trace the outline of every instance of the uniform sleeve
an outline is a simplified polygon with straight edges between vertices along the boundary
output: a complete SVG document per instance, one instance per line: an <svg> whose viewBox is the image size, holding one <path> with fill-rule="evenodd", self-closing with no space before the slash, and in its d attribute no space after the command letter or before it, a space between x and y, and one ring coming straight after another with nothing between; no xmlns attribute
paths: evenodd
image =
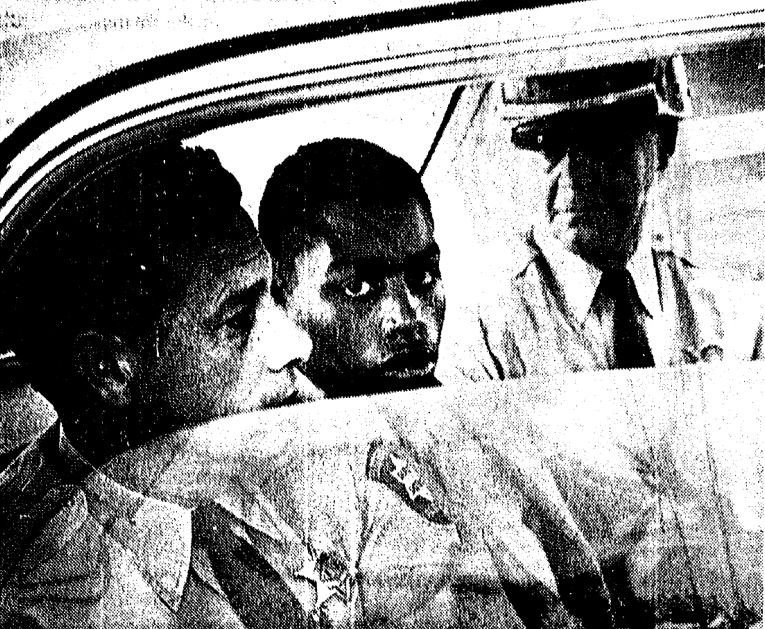
<svg viewBox="0 0 765 629"><path fill-rule="evenodd" d="M532 478L501 482L496 473L503 462L486 457L480 445L469 438L442 451L438 463L451 473L435 473L414 452L398 444L373 445L372 470L366 490L366 527L360 574L366 609L372 614L366 620L395 619L394 624L461 626L466 618L481 618L483 626L522 627L579 627L572 613L582 617L588 627L601 627L608 610L608 601L594 557L566 510L551 478L540 479L535 465ZM537 525L536 534L524 522L523 503ZM566 587L559 594L556 578ZM439 486L439 478L449 486Z"/></svg>

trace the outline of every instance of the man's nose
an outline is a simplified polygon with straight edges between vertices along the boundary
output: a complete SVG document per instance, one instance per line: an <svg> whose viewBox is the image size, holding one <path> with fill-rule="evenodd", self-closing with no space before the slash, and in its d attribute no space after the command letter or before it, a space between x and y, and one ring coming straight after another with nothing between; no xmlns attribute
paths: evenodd
<svg viewBox="0 0 765 629"><path fill-rule="evenodd" d="M607 184L609 180L608 174L612 169L614 156L607 152L587 146L583 147L575 146L568 151L564 164L563 176L569 183L572 190L598 191L600 187Z"/></svg>
<svg viewBox="0 0 765 629"><path fill-rule="evenodd" d="M572 206L574 198L574 190L571 177L570 160L568 151L559 162L552 168L550 176L548 194L552 196L548 200L548 206L557 210L565 210Z"/></svg>
<svg viewBox="0 0 765 629"><path fill-rule="evenodd" d="M406 326L418 320L421 314L421 303L419 298L412 293L405 280L403 273L389 278L386 282L386 292L381 304L382 326L384 333L398 328Z"/></svg>
<svg viewBox="0 0 765 629"><path fill-rule="evenodd" d="M266 366L269 370L276 372L288 366L302 364L308 360L312 347L311 340L307 333L290 319L284 309L272 302L265 317L264 325L260 327L259 335Z"/></svg>

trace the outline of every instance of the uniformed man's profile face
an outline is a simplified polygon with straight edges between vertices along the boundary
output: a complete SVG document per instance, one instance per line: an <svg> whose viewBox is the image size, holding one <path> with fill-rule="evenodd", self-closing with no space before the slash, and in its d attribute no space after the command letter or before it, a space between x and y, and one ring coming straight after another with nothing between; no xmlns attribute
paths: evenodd
<svg viewBox="0 0 765 629"><path fill-rule="evenodd" d="M330 395L337 396L408 389L432 384L444 314L445 302L439 264L439 250L434 239L432 219L417 201L410 200L405 207L368 210L350 215L330 208L324 211L331 233L328 237L314 238L311 246L298 257L292 285L285 296L286 307L291 316L309 332L314 345L307 371L309 377Z"/></svg>
<svg viewBox="0 0 765 629"><path fill-rule="evenodd" d="M258 240L244 243L229 242L220 248L214 247L190 260L186 269L189 280L178 301L163 322L158 362L145 383L147 398L169 416L176 416L184 423L312 399L318 392L297 369L297 365L308 357L311 345L307 335L288 319L284 310L275 304L270 293L271 271L270 259Z"/></svg>
<svg viewBox="0 0 765 629"><path fill-rule="evenodd" d="M659 141L657 132L651 120L625 121L605 116L601 119L585 118L582 123L574 122L574 131L568 139L567 152L560 163L557 195L551 208L551 217L556 230L568 240L572 251L601 268L625 264L633 254L641 234L651 191L657 178Z"/></svg>

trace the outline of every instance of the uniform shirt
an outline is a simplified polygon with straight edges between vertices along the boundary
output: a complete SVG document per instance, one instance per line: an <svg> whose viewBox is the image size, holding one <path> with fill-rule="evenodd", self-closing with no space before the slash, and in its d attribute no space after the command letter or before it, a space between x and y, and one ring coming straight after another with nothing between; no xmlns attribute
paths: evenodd
<svg viewBox="0 0 765 629"><path fill-rule="evenodd" d="M91 466L72 446L57 423L26 448L0 477L0 495L2 499L2 525L7 528L34 517L36 508L52 493L63 488L73 489L70 497L47 527L47 546L41 548L39 538L29 551L13 556L6 547L0 569L3 578L0 593L0 620L7 622L35 621L41 627L111 627L242 626L207 565L205 554L192 546L192 510L132 491Z"/></svg>
<svg viewBox="0 0 765 629"><path fill-rule="evenodd" d="M28 447L0 477L1 520L5 533L0 539L0 623L50 627L240 627L244 626L523 627L504 587L511 579L522 603L528 586L535 595L536 605L521 611L535 618L569 617L557 598L556 583L539 542L523 524L512 495L478 494L468 502L478 515L475 528L460 528L444 513L445 491L438 478L411 447L388 430L357 431L357 421L339 433L324 422L309 431L302 422L259 413L252 417L229 418L169 435L122 454L98 471L81 458L56 425ZM48 532L9 551L18 523L37 518L48 494L63 487L74 488L73 498L43 518ZM478 459L466 457L463 438L448 449L467 468L457 477L471 478ZM584 553L585 569L597 571L590 556ZM588 550L580 536L568 539ZM562 561L567 573L578 562Z"/></svg>
<svg viewBox="0 0 765 629"><path fill-rule="evenodd" d="M601 272L565 248L544 228L535 228L521 244L517 263L491 276L492 286L481 294L477 307L448 315L443 337L437 375L446 383L469 379L475 381L613 368L614 364L613 333L613 302L598 292ZM706 273L671 252L652 249L642 242L628 266L642 306L642 320L656 366L679 365L719 359L749 360L761 357L763 338L763 309L762 289L753 282L725 282Z"/></svg>
<svg viewBox="0 0 765 629"><path fill-rule="evenodd" d="M239 520L240 567L220 582L232 600L255 601L260 599L240 574L269 573L276 589L291 592L304 617L322 626L449 627L483 626L522 627L521 622L505 591L502 578L510 576L522 583L539 583L541 589L555 593L557 584L538 540L524 525L513 495L482 494L478 488L466 508L475 511L474 527L460 527L447 512L444 483L495 485L477 470L478 458L464 449L464 434L450 449L459 468L447 479L433 472L417 451L382 424L347 409L365 400L344 400L334 406L345 423L317 410L315 423L306 422L306 414L291 417L288 410L224 419L166 436L110 461L110 473L132 485L131 476L163 452L165 460L145 493L183 505L212 505L212 511L223 509ZM269 613L292 617L294 612L283 608ZM243 613L251 617L261 605L251 605ZM279 625L292 626L282 618Z"/></svg>
<svg viewBox="0 0 765 629"><path fill-rule="evenodd" d="M598 292L603 272L567 249L551 234L548 225L540 224L534 228L532 236L548 266L558 297L558 307L550 314L562 317L557 327L563 330L565 324L580 333L578 340L590 351L596 368L606 369L615 367L614 344L614 301ZM663 338L658 320L662 314L652 252L644 238L626 267L633 279L640 303L639 321L646 331L650 347L662 354L661 345Z"/></svg>

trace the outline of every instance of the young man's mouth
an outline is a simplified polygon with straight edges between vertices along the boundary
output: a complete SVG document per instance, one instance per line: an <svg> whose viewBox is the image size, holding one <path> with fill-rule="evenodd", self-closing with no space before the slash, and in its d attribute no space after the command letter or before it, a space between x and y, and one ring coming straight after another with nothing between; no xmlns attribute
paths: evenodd
<svg viewBox="0 0 765 629"><path fill-rule="evenodd" d="M430 375L435 369L437 358L437 353L430 350L407 350L395 354L384 362L381 366L380 371L383 376L387 378L406 380L406 379L424 377Z"/></svg>

